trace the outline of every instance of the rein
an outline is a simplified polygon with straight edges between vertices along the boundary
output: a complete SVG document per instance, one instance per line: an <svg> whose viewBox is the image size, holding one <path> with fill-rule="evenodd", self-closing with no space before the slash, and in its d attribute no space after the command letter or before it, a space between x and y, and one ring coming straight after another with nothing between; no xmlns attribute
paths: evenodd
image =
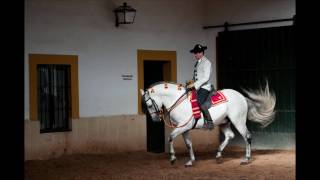
<svg viewBox="0 0 320 180"><path fill-rule="evenodd" d="M165 115L163 112L162 116L163 117L159 119L162 120L163 120L166 126L170 127L171 128L178 128L186 126L191 120L192 120L193 116L192 114L190 117L183 125L177 126L176 125L172 123L170 116L170 113L169 112L165 114L168 114L165 116ZM169 122L168 124L165 120L165 118L167 116L168 118L169 116Z"/></svg>
<svg viewBox="0 0 320 180"><path fill-rule="evenodd" d="M167 109L169 114L171 114L169 113L173 110L187 98L186 94L187 96L187 92L185 92L185 93L181 95L171 107Z"/></svg>
<svg viewBox="0 0 320 180"><path fill-rule="evenodd" d="M193 116L192 114L189 119L183 125L177 126L172 123L170 116L170 112L171 112L186 99L187 99L187 91L179 97L172 106L167 109L167 113L164 112L163 107L160 110L157 105L151 97L145 101L151 100L153 105L154 106L156 110L155 112L151 112L150 114L157 114L158 118L159 116L160 121L163 120L166 126L170 127L171 128L178 128L186 126L191 120L192 120ZM166 122L166 117L169 117L169 123Z"/></svg>

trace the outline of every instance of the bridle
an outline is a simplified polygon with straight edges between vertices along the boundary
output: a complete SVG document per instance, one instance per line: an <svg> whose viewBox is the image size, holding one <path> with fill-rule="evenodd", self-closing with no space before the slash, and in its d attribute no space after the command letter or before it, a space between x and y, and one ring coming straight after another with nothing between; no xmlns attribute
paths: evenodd
<svg viewBox="0 0 320 180"><path fill-rule="evenodd" d="M160 109L158 106L152 98L150 97L149 92L150 91L146 91L144 95L143 95L143 99L145 99L144 97L147 93L148 97L148 99L144 101L147 103L150 100L155 110L154 112L149 112L150 116L152 114L156 114L159 119L164 121L167 126L171 128L175 128L182 127L189 123L190 119L191 120L193 116L192 114L191 116L186 123L180 126L174 125L171 120L170 116L170 112L171 112L189 96L187 96L188 92L187 91L180 96L170 107L165 110L167 110L167 114L163 109L166 107L162 106ZM167 117L169 117L169 125L165 120L166 116Z"/></svg>
<svg viewBox="0 0 320 180"><path fill-rule="evenodd" d="M149 112L150 116L152 114L156 114L160 120L161 120L161 119L163 115L163 108L159 108L157 104L155 103L154 99L151 98L149 94L149 90L148 92L147 90L143 96L143 99L145 99L145 95L147 94L148 95L148 99L144 101L147 103L150 99L153 107L154 107L155 111L153 112Z"/></svg>

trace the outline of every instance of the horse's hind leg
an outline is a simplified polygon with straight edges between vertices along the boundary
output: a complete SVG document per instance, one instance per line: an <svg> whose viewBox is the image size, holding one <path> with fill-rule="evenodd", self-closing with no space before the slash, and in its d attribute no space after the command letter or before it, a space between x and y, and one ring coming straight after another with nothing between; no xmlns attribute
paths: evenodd
<svg viewBox="0 0 320 180"><path fill-rule="evenodd" d="M234 124L235 127L242 136L244 138L246 146L246 153L245 158L241 161L241 165L244 165L249 163L251 159L251 134L248 130L246 126L246 118L245 116L243 121L243 119Z"/></svg>
<svg viewBox="0 0 320 180"><path fill-rule="evenodd" d="M218 151L216 155L216 159L218 163L222 163L222 152L231 139L233 139L235 135L230 127L230 122L227 123L219 126L221 130L224 134L225 138L224 140L220 145L218 149Z"/></svg>
<svg viewBox="0 0 320 180"><path fill-rule="evenodd" d="M183 136L184 141L189 152L190 158L190 159L185 165L186 167L191 166L192 166L192 162L195 161L195 157L193 152L192 143L190 139L189 138L189 131L187 131L182 134Z"/></svg>
<svg viewBox="0 0 320 180"><path fill-rule="evenodd" d="M251 159L251 134L247 129L245 132L241 133L245 141L246 145L246 154L245 158L241 161L241 165L244 165L249 163Z"/></svg>

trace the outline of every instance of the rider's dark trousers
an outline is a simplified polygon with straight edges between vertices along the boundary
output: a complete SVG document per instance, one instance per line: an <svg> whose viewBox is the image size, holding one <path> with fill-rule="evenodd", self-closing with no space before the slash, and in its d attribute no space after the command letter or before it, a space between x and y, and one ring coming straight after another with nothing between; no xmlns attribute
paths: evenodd
<svg viewBox="0 0 320 180"><path fill-rule="evenodd" d="M210 114L208 110L209 107L206 107L209 105L204 105L204 103L206 100L210 92L211 91L205 90L207 89L200 88L197 92L197 100L200 106L201 111L203 112L206 118L209 122L213 122L212 121Z"/></svg>
<svg viewBox="0 0 320 180"><path fill-rule="evenodd" d="M200 88L197 92L197 100L200 106L201 105L205 102L205 99L206 101L208 95L209 95L210 92L207 90L203 88Z"/></svg>

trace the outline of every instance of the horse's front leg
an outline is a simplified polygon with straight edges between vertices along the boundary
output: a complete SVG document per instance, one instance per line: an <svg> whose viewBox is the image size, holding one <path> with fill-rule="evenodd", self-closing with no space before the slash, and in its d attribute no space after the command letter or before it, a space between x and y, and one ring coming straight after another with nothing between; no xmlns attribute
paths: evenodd
<svg viewBox="0 0 320 180"><path fill-rule="evenodd" d="M170 134L169 139L169 149L170 157L170 161L172 165L174 164L177 158L176 159L173 143L173 141L177 136L186 131L186 129L180 128L176 128L178 129L174 129Z"/></svg>
<svg viewBox="0 0 320 180"><path fill-rule="evenodd" d="M176 160L176 158L175 153L173 145L173 137L172 139L170 134L169 141L169 146L170 160L172 166L175 162Z"/></svg>
<svg viewBox="0 0 320 180"><path fill-rule="evenodd" d="M184 139L184 141L189 152L190 158L190 160L184 165L187 167L192 166L193 161L195 161L195 157L193 152L192 143L190 139L189 138L189 131L187 131L182 134Z"/></svg>

